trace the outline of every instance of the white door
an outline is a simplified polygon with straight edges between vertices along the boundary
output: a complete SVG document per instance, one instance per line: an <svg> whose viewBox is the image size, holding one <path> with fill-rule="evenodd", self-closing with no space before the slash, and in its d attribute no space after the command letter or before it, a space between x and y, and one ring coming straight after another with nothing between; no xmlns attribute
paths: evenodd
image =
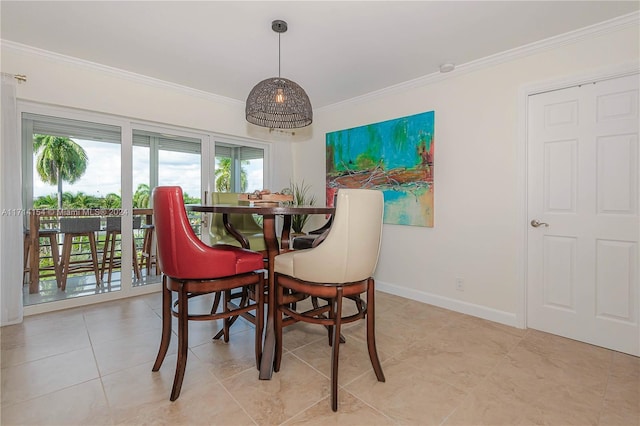
<svg viewBox="0 0 640 426"><path fill-rule="evenodd" d="M640 302L639 275L639 164L638 133L639 117L638 74L530 96L528 103L528 208L527 320L528 327L640 356L639 306Z"/></svg>

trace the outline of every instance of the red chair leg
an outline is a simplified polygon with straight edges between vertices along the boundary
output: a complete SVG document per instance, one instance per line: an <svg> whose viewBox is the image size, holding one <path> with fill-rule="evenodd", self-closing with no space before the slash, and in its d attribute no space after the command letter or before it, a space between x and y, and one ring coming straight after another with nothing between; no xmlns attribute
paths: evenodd
<svg viewBox="0 0 640 426"><path fill-rule="evenodd" d="M340 286L337 289L337 296L332 302L332 307L331 311L334 318L333 334L332 339L332 357L331 378L332 390L331 388L332 410L336 413L338 406L338 362L339 358L340 336L342 314L343 290Z"/></svg>
<svg viewBox="0 0 640 426"><path fill-rule="evenodd" d="M171 324L172 320L171 309L171 305L172 301L171 292L167 287L167 277L163 275L162 284L163 289L162 292L162 335L159 349L152 371L158 371L160 368L164 360L170 344L171 336Z"/></svg>
<svg viewBox="0 0 640 426"><path fill-rule="evenodd" d="M184 289L184 283L179 283L178 298L178 352L175 376L172 390L170 400L174 401L179 397L185 373L188 353L188 300L187 293Z"/></svg>
<svg viewBox="0 0 640 426"><path fill-rule="evenodd" d="M370 360L378 381L385 382L385 378L381 366L377 352L375 340L375 305L374 301L375 293L374 281L370 279L368 284L367 295L367 311L366 315L367 331L367 343Z"/></svg>

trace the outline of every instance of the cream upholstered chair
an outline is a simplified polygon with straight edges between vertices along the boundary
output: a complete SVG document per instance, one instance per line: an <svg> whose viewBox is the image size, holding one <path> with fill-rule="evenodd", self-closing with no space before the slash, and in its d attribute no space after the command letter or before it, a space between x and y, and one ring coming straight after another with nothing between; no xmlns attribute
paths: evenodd
<svg viewBox="0 0 640 426"><path fill-rule="evenodd" d="M279 372L282 355L283 327L300 321L328 326L332 348L331 380L332 384L332 410L337 411L338 367L340 332L342 324L366 318L367 324L367 341L369 356L378 381L385 381L375 345L375 292L373 275L378 261L383 219L383 196L380 191L361 189L339 189L337 199L337 206L332 226L323 243L311 249L292 251L276 256L274 264L275 271L276 309L276 347L274 370ZM313 301L313 308L303 312L296 310L300 303L294 303L310 295ZM343 317L343 301L354 301L357 313ZM327 302L322 307L317 299ZM366 293L366 300L361 297Z"/></svg>

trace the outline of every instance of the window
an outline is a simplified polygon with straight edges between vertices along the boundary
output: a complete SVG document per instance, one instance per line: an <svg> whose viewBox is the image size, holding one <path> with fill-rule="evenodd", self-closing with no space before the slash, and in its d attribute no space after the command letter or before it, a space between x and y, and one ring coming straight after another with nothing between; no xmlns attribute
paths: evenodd
<svg viewBox="0 0 640 426"><path fill-rule="evenodd" d="M255 147L235 145L226 143L217 142L215 146L215 172L214 187L216 192L253 192L264 188L264 150L260 148Z"/></svg>

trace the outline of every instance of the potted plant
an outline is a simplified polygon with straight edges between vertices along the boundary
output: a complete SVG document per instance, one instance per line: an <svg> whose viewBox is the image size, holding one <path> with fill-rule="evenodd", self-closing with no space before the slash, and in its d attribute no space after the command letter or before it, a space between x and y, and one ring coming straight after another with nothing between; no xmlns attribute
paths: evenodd
<svg viewBox="0 0 640 426"><path fill-rule="evenodd" d="M308 206L315 205L315 195L310 195L309 192L312 186L305 184L304 179L301 184L293 183L290 184L290 191L293 197L292 205L297 206L307 205ZM295 234L303 234L303 229L309 218L308 213L303 215L292 215L292 229Z"/></svg>

